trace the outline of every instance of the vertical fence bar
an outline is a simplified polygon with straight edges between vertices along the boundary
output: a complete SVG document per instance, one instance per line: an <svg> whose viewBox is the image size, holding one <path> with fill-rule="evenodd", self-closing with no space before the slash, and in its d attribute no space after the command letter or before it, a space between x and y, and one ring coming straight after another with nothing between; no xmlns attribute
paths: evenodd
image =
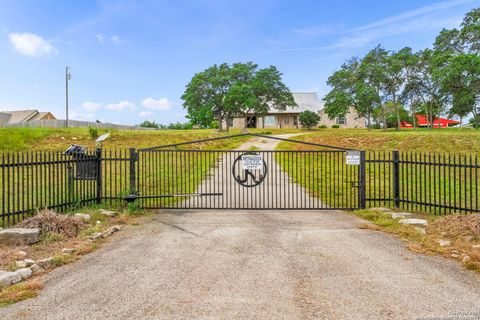
<svg viewBox="0 0 480 320"><path fill-rule="evenodd" d="M399 166L399 151L397 150L393 150L392 152L393 174L393 182L392 180L393 185L394 207L399 209L400 205L400 175Z"/></svg>
<svg viewBox="0 0 480 320"><path fill-rule="evenodd" d="M130 156L129 161L130 167L129 165L130 173L130 190L129 192L131 195L136 194L137 190L136 189L136 166L137 156L136 149L134 148L130 148Z"/></svg>
<svg viewBox="0 0 480 320"><path fill-rule="evenodd" d="M95 157L96 164L96 168L95 166L96 172L96 204L100 204L102 200L102 172L101 168L102 160L102 149L97 147L96 152L96 159ZM112 188L112 186L109 187Z"/></svg>
<svg viewBox="0 0 480 320"><path fill-rule="evenodd" d="M360 153L359 177L358 195L359 201L359 208L361 209L365 209L366 207L366 194L365 190L366 178L366 155L365 151L361 150Z"/></svg>

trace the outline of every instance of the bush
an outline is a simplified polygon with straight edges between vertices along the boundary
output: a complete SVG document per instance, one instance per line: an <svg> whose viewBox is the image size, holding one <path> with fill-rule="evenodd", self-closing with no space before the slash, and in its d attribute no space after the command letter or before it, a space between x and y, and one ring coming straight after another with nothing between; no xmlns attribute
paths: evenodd
<svg viewBox="0 0 480 320"><path fill-rule="evenodd" d="M75 237L78 233L85 225L82 221L73 217L59 214L51 210L46 209L41 211L36 215L21 222L17 227L32 228L38 228L41 234L54 233L70 238Z"/></svg>
<svg viewBox="0 0 480 320"><path fill-rule="evenodd" d="M99 135L99 131L98 128L94 127L90 127L90 125L88 129L90 137L93 139L97 139Z"/></svg>
<svg viewBox="0 0 480 320"><path fill-rule="evenodd" d="M302 112L299 115L299 121L302 126L307 128L310 129L315 126L317 125L320 120L320 118L318 114L312 111L307 110Z"/></svg>
<svg viewBox="0 0 480 320"><path fill-rule="evenodd" d="M324 129L328 127L325 125L320 125L319 127L320 129Z"/></svg>
<svg viewBox="0 0 480 320"><path fill-rule="evenodd" d="M336 124L331 126L333 127L331 128L336 128L334 129L340 128L340 125Z"/></svg>
<svg viewBox="0 0 480 320"><path fill-rule="evenodd" d="M143 121L143 122L139 124L139 127L147 128L151 128L158 129L159 127L159 125L154 121L150 121L147 120Z"/></svg>

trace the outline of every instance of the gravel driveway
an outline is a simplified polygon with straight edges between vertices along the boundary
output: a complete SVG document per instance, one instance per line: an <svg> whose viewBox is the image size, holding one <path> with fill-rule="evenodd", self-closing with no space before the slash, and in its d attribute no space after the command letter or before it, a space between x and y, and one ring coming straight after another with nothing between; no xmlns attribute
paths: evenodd
<svg viewBox="0 0 480 320"><path fill-rule="evenodd" d="M46 287L37 298L24 301L0 310L1 319L251 319L403 319L480 312L480 282L478 276L461 268L457 263L440 257L432 257L408 252L402 242L382 233L357 228L362 221L351 215L335 211L314 212L310 211L177 211L162 212L146 218L144 225L125 228L107 245L77 262L54 270L46 276ZM479 319L473 316L464 319Z"/></svg>

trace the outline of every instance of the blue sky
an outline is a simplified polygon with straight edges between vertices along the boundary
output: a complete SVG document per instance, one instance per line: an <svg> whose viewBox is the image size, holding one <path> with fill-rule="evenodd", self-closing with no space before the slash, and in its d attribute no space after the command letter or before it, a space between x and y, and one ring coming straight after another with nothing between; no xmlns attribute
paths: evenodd
<svg viewBox="0 0 480 320"><path fill-rule="evenodd" d="M147 119L162 123L185 121L181 98L185 86L194 74L214 64L252 61L262 66L275 65L284 74L283 79L292 91L316 91L321 99L328 90L326 79L345 60L353 56L361 56L379 43L392 51L408 45L416 50L431 46L435 37L442 28L457 27L467 11L480 5L480 0L416 1L411 0L395 1L374 0L365 1L259 0L255 1L201 0L182 1L140 0L135 1L91 0L73 1L61 0L0 0L0 110L35 108L44 111L51 111L59 118L64 118L64 74L66 65L71 66L70 98L71 118L82 120L135 124Z"/></svg>

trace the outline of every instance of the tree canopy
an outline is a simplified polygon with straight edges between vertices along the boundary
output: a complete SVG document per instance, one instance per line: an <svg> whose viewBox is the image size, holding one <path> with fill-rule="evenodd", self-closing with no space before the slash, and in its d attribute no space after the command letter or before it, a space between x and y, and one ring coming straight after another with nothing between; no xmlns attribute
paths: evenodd
<svg viewBox="0 0 480 320"><path fill-rule="evenodd" d="M320 120L320 116L315 112L309 110L305 110L299 114L299 121L303 128L304 127L310 129L315 126L317 125Z"/></svg>
<svg viewBox="0 0 480 320"><path fill-rule="evenodd" d="M296 104L290 91L281 78L282 74L273 66L261 69L253 62L215 65L202 72L195 74L188 84L182 97L184 101L183 105L187 112L187 116L193 124L203 127L211 127L213 121L217 121L220 131L225 123L228 132L228 119L235 117L245 117L245 127L250 117L267 113L271 107L282 112L288 107L295 107Z"/></svg>
<svg viewBox="0 0 480 320"><path fill-rule="evenodd" d="M327 82L331 89L324 98L326 114L331 118L345 115L351 107L361 116L365 116L369 127L372 120L386 128L390 126L400 127L401 123L407 116L415 122L415 114L425 114L431 124L438 115L446 114L463 118L471 115L474 126L480 126L477 121L480 117L480 7L467 13L459 29L442 30L436 39L433 49L425 49L414 53L411 48L406 47L398 51L393 51L377 46L361 58L351 58L329 77Z"/></svg>

